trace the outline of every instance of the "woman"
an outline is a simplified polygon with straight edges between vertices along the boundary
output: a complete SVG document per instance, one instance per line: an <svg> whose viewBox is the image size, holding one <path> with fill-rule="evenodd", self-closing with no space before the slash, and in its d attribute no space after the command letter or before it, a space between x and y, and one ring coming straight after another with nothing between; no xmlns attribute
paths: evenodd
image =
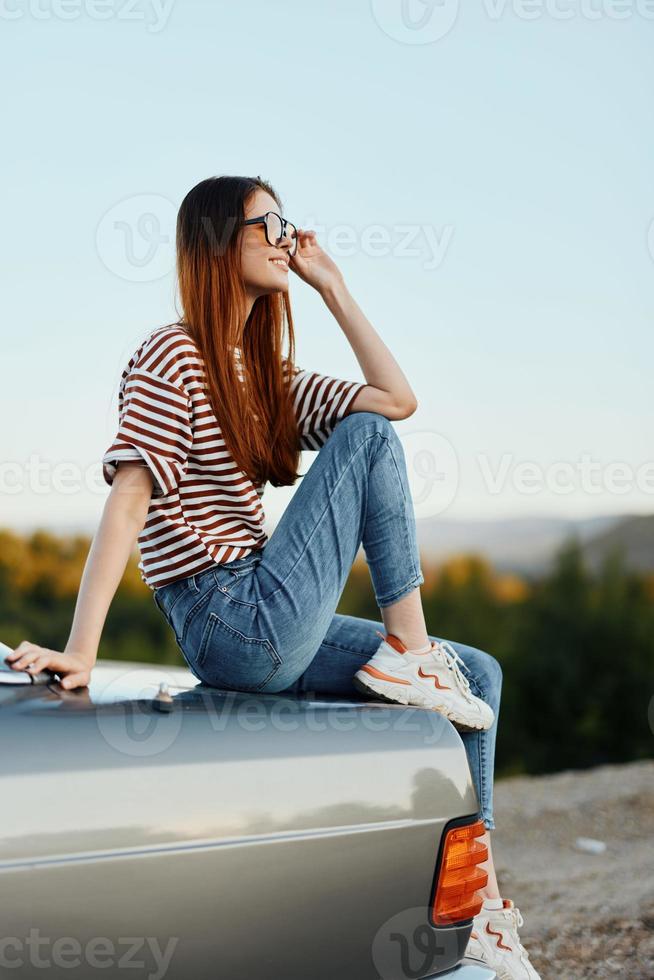
<svg viewBox="0 0 654 980"><path fill-rule="evenodd" d="M490 853L494 751L501 682L500 665L485 652L428 636L419 593L423 580L403 451L391 421L407 418L416 410L416 397L396 361L350 295L338 267L318 245L314 231L296 229L281 218L281 202L271 186L259 178L222 177L205 180L190 191L180 207L177 230L178 276L183 316L177 324L154 330L131 357L120 382L118 433L103 459L104 477L112 488L86 563L69 640L62 654L23 641L9 659L15 669L56 670L65 689L88 685L106 615L137 537L140 550L140 569L193 674L207 685L246 691L362 695L429 707L446 714L461 731L480 803ZM288 291L289 268L319 293L348 339L366 379L365 385L303 370L294 364L294 335ZM518 939L519 911L500 896L491 856L482 912L476 919L469 951L509 977L537 978ZM334 614L360 544L364 546L382 622ZM269 541L264 531L261 498L266 483L291 486L296 481L301 449L320 450ZM288 333L288 357L281 354Z"/></svg>

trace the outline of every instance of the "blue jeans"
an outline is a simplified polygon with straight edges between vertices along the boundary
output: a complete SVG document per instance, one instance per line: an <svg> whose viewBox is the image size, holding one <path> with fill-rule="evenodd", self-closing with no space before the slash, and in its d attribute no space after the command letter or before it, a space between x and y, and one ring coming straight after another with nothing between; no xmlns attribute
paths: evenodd
<svg viewBox="0 0 654 980"><path fill-rule="evenodd" d="M379 608L398 601L423 583L413 510L402 446L393 425L380 413L360 412L345 417L335 427L298 488L264 549L154 590L155 601L175 632L176 640L192 673L206 685L239 691L332 694L363 700L351 681L356 671L374 655L381 641L376 631L384 632L383 623L334 613L358 551L362 544ZM452 643L466 667L472 691L492 706L497 719L490 731L461 733L486 828L494 828L492 807L494 755L502 676L498 662L488 654L460 643Z"/></svg>

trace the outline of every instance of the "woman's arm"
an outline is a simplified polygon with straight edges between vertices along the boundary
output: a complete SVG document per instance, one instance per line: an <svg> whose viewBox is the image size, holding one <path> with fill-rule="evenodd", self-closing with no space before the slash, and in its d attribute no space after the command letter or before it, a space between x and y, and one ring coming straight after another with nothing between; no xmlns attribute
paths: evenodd
<svg viewBox="0 0 654 980"><path fill-rule="evenodd" d="M377 412L392 420L403 419L413 414L417 407L417 399L401 368L349 292L339 269L331 258L318 244L315 231L298 229L298 251L290 261L290 268L318 291L344 332L356 356L367 383L357 394L347 411L366 411Z"/></svg>
<svg viewBox="0 0 654 980"><path fill-rule="evenodd" d="M23 641L6 659L12 668L36 673L46 668L60 675L63 688L83 687L88 684L91 671L96 661L101 635L109 608L122 577L136 540L145 523L153 488L153 481L148 466L135 462L122 462L118 466L103 512L101 521L90 548L82 577L69 639L63 653L41 647L28 641Z"/></svg>
<svg viewBox="0 0 654 980"><path fill-rule="evenodd" d="M321 295L344 332L356 356L367 383L357 394L348 408L348 413L368 411L380 413L391 420L403 419L412 415L417 407L417 399L407 379L392 354L363 313L343 282L338 282L322 288Z"/></svg>

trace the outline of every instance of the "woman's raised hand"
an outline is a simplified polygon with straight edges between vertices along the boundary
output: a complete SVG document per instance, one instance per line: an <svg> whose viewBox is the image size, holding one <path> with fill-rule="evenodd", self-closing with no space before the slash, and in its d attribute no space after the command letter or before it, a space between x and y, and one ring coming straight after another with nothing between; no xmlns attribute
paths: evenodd
<svg viewBox="0 0 654 980"><path fill-rule="evenodd" d="M343 283L343 277L337 265L318 243L316 233L312 230L298 229L298 248L295 256L290 259L290 269L311 286L320 292L326 289Z"/></svg>

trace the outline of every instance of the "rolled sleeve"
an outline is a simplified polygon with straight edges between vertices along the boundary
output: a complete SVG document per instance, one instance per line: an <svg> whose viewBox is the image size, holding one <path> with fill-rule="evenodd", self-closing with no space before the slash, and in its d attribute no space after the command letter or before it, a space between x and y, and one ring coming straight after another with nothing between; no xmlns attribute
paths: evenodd
<svg viewBox="0 0 654 980"><path fill-rule="evenodd" d="M142 461L149 469L154 480L153 497L166 497L176 490L185 472L192 443L192 432L189 397L181 387L147 370L135 368L128 375L119 392L119 426L114 440L102 458L103 474L106 483L112 485L118 465L121 461Z"/></svg>
<svg viewBox="0 0 654 980"><path fill-rule="evenodd" d="M301 448L307 450L318 450L324 445L335 426L347 413L357 393L365 387L365 383L341 379L306 370L296 367L291 383L291 392L300 436Z"/></svg>

